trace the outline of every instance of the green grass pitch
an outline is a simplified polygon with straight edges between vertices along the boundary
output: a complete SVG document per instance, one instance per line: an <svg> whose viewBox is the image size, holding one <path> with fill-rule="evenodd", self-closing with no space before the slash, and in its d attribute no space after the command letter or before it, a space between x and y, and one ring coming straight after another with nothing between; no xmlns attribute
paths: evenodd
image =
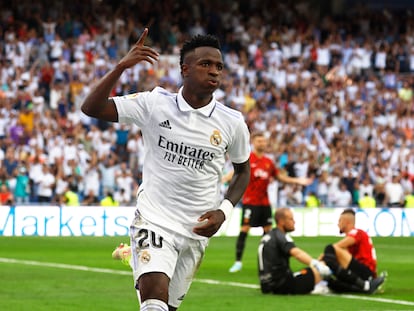
<svg viewBox="0 0 414 311"><path fill-rule="evenodd" d="M127 237L0 237L0 310L15 311L48 311L113 310L122 311L139 309L129 268L111 258L112 249L121 242L129 242ZM179 310L195 310L199 311L256 310L263 311L272 310L353 310L414 310L414 238L378 237L373 239L377 251L379 271L387 270L388 274L384 292L373 295L319 295L285 296L262 295L258 288L256 261L256 253L259 237L250 236L247 240L243 270L235 274L230 274L228 270L234 259L235 237L214 237L210 242L205 259L187 296ZM317 258L325 245L338 239L338 237L295 237L295 243ZM301 265L292 258L291 262L294 269L301 269Z"/></svg>

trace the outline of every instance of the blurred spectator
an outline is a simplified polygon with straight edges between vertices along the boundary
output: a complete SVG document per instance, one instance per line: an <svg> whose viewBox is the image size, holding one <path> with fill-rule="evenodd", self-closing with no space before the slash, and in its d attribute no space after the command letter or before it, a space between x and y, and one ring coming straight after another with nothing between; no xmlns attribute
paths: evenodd
<svg viewBox="0 0 414 311"><path fill-rule="evenodd" d="M339 186L341 181L340 174L340 168L336 166L331 173L328 178L328 204L327 204L329 207L334 206L336 200L336 196L339 191Z"/></svg>
<svg viewBox="0 0 414 311"><path fill-rule="evenodd" d="M309 208L321 207L320 201L315 192L310 192L306 198L305 201L305 206Z"/></svg>
<svg viewBox="0 0 414 311"><path fill-rule="evenodd" d="M42 166L42 168L41 172L37 178L35 182L36 182L38 186L37 191L38 199L39 203L48 203L52 202L53 194L54 187L56 182L55 175L53 175L50 168L45 162Z"/></svg>
<svg viewBox="0 0 414 311"><path fill-rule="evenodd" d="M358 170L352 162L348 160L345 164L345 168L343 170L341 182L345 184L348 191L351 193L352 197L352 203L357 203L358 199L357 198L355 183L357 182L357 178L359 174Z"/></svg>
<svg viewBox="0 0 414 311"><path fill-rule="evenodd" d="M78 193L77 192L77 187L76 187L73 185L69 185L61 198L60 203L65 205L68 206L80 206L79 197Z"/></svg>
<svg viewBox="0 0 414 311"><path fill-rule="evenodd" d="M100 202L97 195L96 196L93 190L90 190L84 194L83 197L81 204L84 205L92 206L94 205L98 205Z"/></svg>
<svg viewBox="0 0 414 311"><path fill-rule="evenodd" d="M131 196L127 195L126 196L126 192L124 188L120 188L119 190L115 191L114 196L114 201L119 202L119 205L124 206L129 206L131 203Z"/></svg>
<svg viewBox="0 0 414 311"><path fill-rule="evenodd" d="M414 194L412 193L406 193L404 199L404 207L407 208L414 208Z"/></svg>
<svg viewBox="0 0 414 311"><path fill-rule="evenodd" d="M113 193L116 189L116 173L119 169L119 165L117 162L116 155L113 154L115 153L111 153L111 154L103 163L99 163L98 166L101 177L102 182L101 183L102 189L102 193L106 193L108 192Z"/></svg>
<svg viewBox="0 0 414 311"><path fill-rule="evenodd" d="M358 204L359 208L375 208L376 206L376 202L373 196L371 195L367 192L362 192L358 201Z"/></svg>
<svg viewBox="0 0 414 311"><path fill-rule="evenodd" d="M12 192L11 192L6 184L1 184L0 187L0 205L12 205L14 202L14 198Z"/></svg>
<svg viewBox="0 0 414 311"><path fill-rule="evenodd" d="M385 200L384 202L385 206L394 207L403 207L404 205L404 190L400 182L399 183L400 178L400 174L397 172L393 172L392 174L391 181L386 182L385 187Z"/></svg>
<svg viewBox="0 0 414 311"><path fill-rule="evenodd" d="M83 184L83 196L85 197L85 201L94 201L100 197L101 186L102 186L100 174L97 164L94 162L90 162L84 173Z"/></svg>
<svg viewBox="0 0 414 311"><path fill-rule="evenodd" d="M279 206L301 206L303 205L304 199L302 186L298 185L287 185L285 184L281 186L283 190L281 190L280 195ZM282 196L286 197L285 202L286 200L286 205L281 200ZM286 193L283 195L283 191Z"/></svg>
<svg viewBox="0 0 414 311"><path fill-rule="evenodd" d="M369 171L370 175L371 175L373 180L374 180L374 196L378 206L384 206L385 200L385 187L386 181L385 174L379 165L375 165L373 169Z"/></svg>
<svg viewBox="0 0 414 311"><path fill-rule="evenodd" d="M124 203L130 203L132 200L132 192L135 187L135 182L132 176L132 172L127 168L127 166L126 162L124 162L120 164L120 168L116 173L116 187L117 191L114 195L118 192L120 194L122 194L122 200L117 200L121 203L121 201ZM122 192L120 191L123 190Z"/></svg>
<svg viewBox="0 0 414 311"><path fill-rule="evenodd" d="M30 188L29 177L28 177L26 168L24 166L20 166L17 170L16 183L14 193L15 202L18 204L25 203L25 204L29 203L30 193Z"/></svg>
<svg viewBox="0 0 414 311"><path fill-rule="evenodd" d="M14 148L10 147L9 146L6 150L5 156L3 160L3 165L6 171L6 173L8 176L12 176L16 168L18 167L19 163L15 156L14 152L15 152Z"/></svg>
<svg viewBox="0 0 414 311"><path fill-rule="evenodd" d="M112 206L119 206L119 202L115 199L113 193L109 191L107 191L107 192L103 199L100 200L100 205L103 206L109 207Z"/></svg>
<svg viewBox="0 0 414 311"><path fill-rule="evenodd" d="M339 191L336 192L333 198L333 202L332 202L335 207L350 207L352 203L352 196L350 192L347 187L347 185L343 182L341 182L339 186Z"/></svg>
<svg viewBox="0 0 414 311"><path fill-rule="evenodd" d="M62 203L62 197L63 199L65 193L69 188L70 187L67 176L65 176L63 168L61 165L58 165L57 170L57 172L55 176L54 195L54 200L52 200L56 203Z"/></svg>
<svg viewBox="0 0 414 311"><path fill-rule="evenodd" d="M0 167L0 186L2 185L6 185L7 188L9 188L9 180L10 176L8 175L6 170L2 167L1 169Z"/></svg>
<svg viewBox="0 0 414 311"><path fill-rule="evenodd" d="M364 176L358 186L358 190L360 194L360 197L367 195L370 197L373 197L374 191L374 186L370 181L368 176Z"/></svg>

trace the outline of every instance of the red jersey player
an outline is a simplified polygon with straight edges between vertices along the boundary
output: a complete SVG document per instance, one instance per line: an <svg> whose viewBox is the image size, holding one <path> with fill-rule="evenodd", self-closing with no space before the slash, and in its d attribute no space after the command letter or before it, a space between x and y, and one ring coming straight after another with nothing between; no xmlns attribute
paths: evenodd
<svg viewBox="0 0 414 311"><path fill-rule="evenodd" d="M300 178L292 177L280 173L270 158L265 155L266 148L268 143L267 139L263 133L258 132L251 135L252 147L252 151L250 155L250 178L248 186L242 198L242 212L241 229L236 244L236 261L228 272L239 272L242 268L242 257L245 246L246 238L251 227L262 227L265 234L272 229L272 213L267 191L269 183L275 179L281 182L288 183L295 183L301 185L306 185L310 184L312 180L308 178Z"/></svg>
<svg viewBox="0 0 414 311"><path fill-rule="evenodd" d="M374 293L384 281L386 275L377 276L376 265L377 267L376 253L371 239L365 231L355 228L355 211L352 209L346 209L341 214L338 223L340 233L346 233L345 237L339 241L326 247L322 259L331 269L335 277L328 281L328 287L332 290L338 292L357 292Z"/></svg>

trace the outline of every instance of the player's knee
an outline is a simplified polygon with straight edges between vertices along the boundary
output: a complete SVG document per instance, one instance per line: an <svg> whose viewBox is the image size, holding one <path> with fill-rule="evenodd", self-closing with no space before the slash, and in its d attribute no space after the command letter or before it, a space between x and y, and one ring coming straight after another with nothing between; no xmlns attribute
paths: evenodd
<svg viewBox="0 0 414 311"><path fill-rule="evenodd" d="M322 259L326 264L332 271L336 271L338 268L338 264L334 247L330 244L325 247L324 253Z"/></svg>
<svg viewBox="0 0 414 311"><path fill-rule="evenodd" d="M330 244L326 246L324 250L324 255L331 255L335 256L336 255L334 246L331 244Z"/></svg>

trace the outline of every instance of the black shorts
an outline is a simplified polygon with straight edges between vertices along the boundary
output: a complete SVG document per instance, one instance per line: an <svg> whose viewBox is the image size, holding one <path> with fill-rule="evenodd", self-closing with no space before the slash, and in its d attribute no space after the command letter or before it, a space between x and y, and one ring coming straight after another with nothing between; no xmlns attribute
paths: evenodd
<svg viewBox="0 0 414 311"><path fill-rule="evenodd" d="M328 280L328 287L335 292L339 293L356 292L361 292L361 289L357 288L354 284L341 280L332 278ZM371 277L375 277L375 274L365 265L356 260L353 257L348 267L348 269L352 271L362 279L367 281Z"/></svg>
<svg viewBox="0 0 414 311"><path fill-rule="evenodd" d="M286 281L279 287L274 289L273 292L275 294L307 294L311 292L314 288L315 280L313 272L311 268L307 267L295 273L290 272L285 275Z"/></svg>
<svg viewBox="0 0 414 311"><path fill-rule="evenodd" d="M261 206L247 205L243 205L242 208L242 214L241 225L248 225L251 227L261 227L269 225L272 225L272 211L270 206Z"/></svg>
<svg viewBox="0 0 414 311"><path fill-rule="evenodd" d="M352 258L350 263L348 267L348 269L352 271L364 280L368 280L370 277L374 277L374 275L372 271L365 265L361 263L357 260L354 258Z"/></svg>

